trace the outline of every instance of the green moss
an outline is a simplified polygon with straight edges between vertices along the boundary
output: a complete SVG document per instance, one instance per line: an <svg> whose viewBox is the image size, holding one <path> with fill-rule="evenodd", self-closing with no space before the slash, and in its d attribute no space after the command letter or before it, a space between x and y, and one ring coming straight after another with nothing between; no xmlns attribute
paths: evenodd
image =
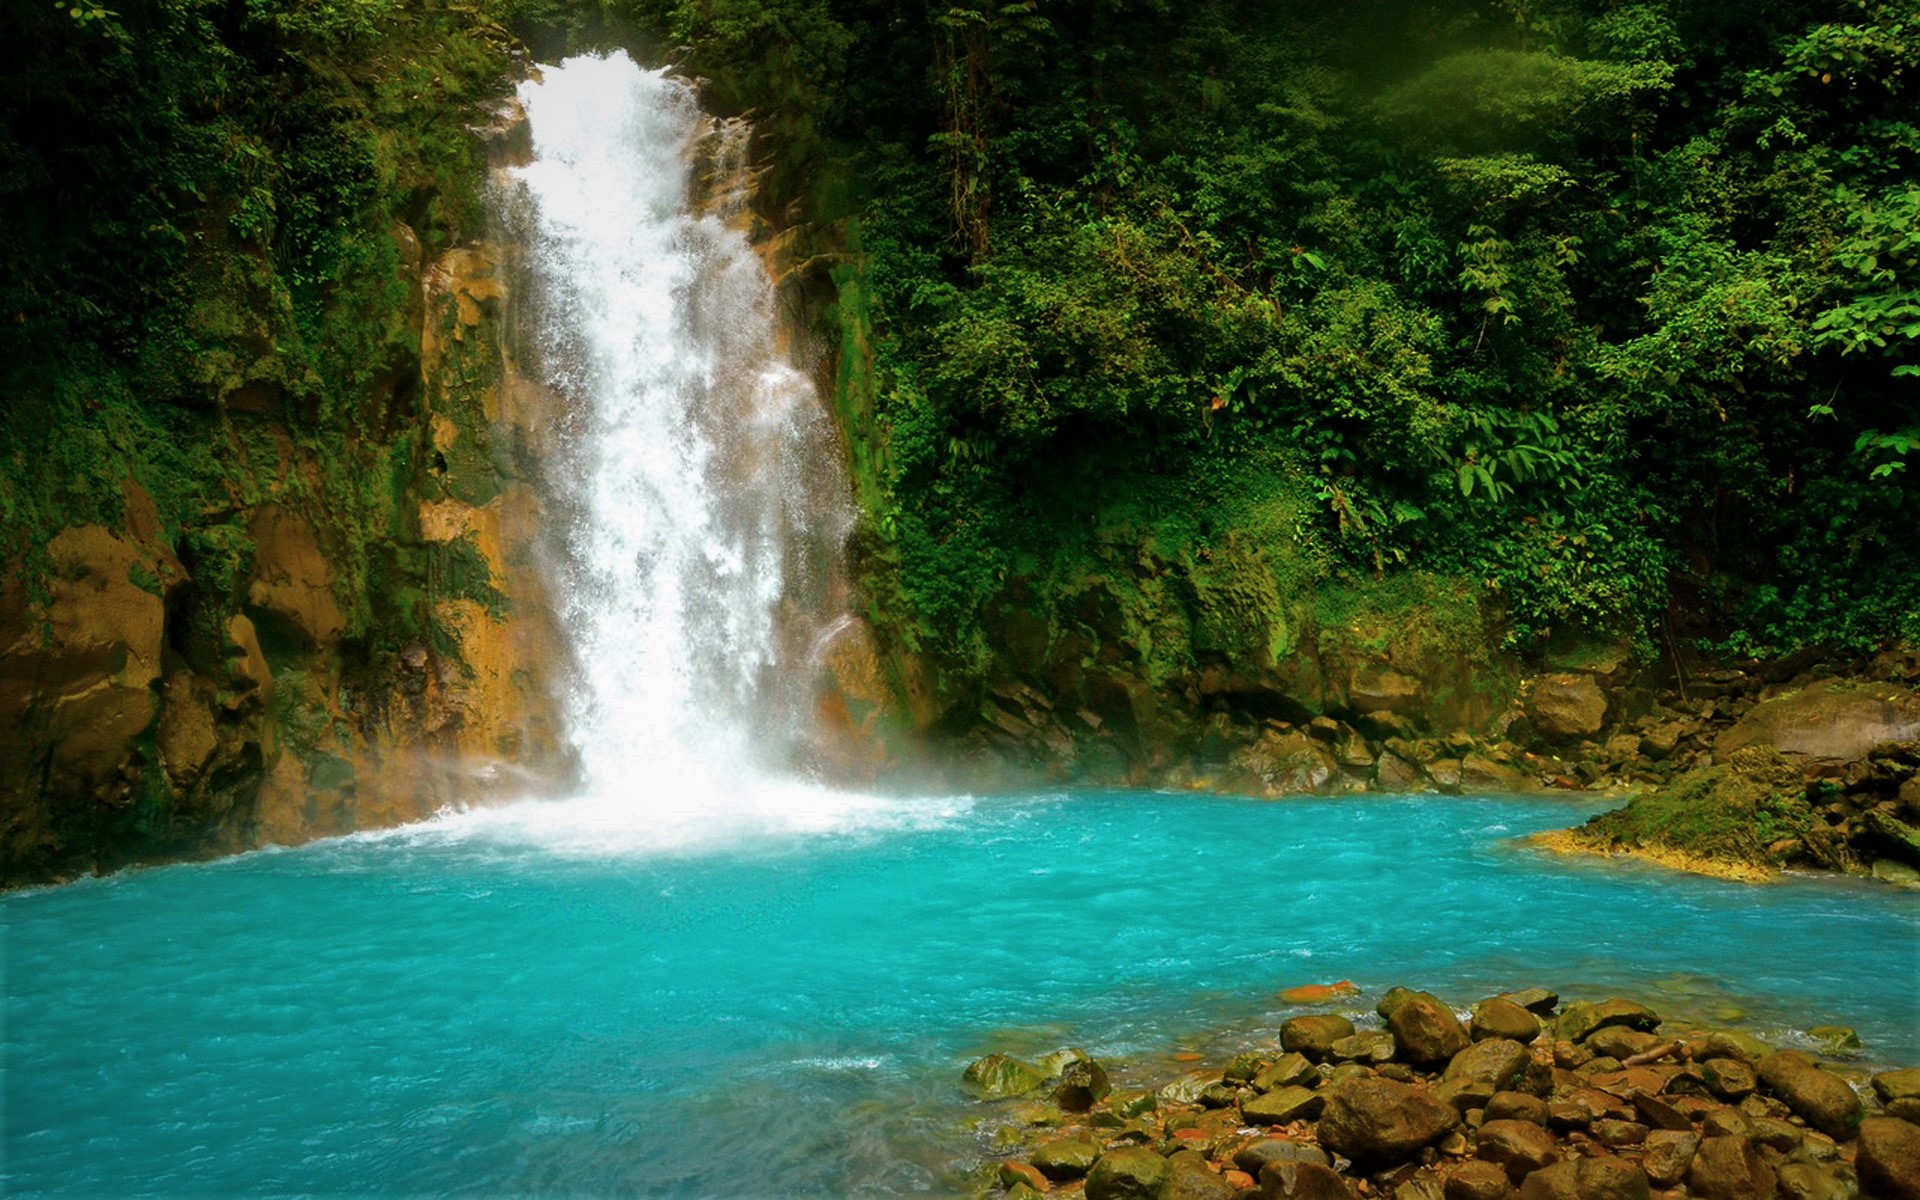
<svg viewBox="0 0 1920 1200"><path fill-rule="evenodd" d="M1729 763L1692 770L1654 793L1636 798L1625 807L1593 818L1578 830L1579 837L1603 848L1661 848L1709 859L1761 865L1778 865L1767 847L1783 840L1803 838L1814 826L1816 817L1806 797L1805 784L1799 769L1776 753L1756 748L1736 752Z"/></svg>

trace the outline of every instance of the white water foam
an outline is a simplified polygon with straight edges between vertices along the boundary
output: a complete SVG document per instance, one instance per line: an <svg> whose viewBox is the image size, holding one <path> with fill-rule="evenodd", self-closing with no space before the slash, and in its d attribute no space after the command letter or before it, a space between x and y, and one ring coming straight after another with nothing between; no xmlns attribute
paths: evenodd
<svg viewBox="0 0 1920 1200"><path fill-rule="evenodd" d="M524 222L525 267L508 320L522 369L563 400L553 491L567 531L553 567L578 668L567 708L585 785L573 799L443 815L434 827L532 840L561 853L614 854L719 845L765 833L818 834L920 825L955 811L956 801L906 802L811 785L794 771L808 741L813 682L809 651L841 615L828 597L852 511L833 429L807 378L780 354L771 280L738 224L750 186L744 127L706 118L690 85L617 54L569 59L520 87L535 146L533 162L509 172L510 207ZM706 204L691 195L696 162L704 163Z"/></svg>

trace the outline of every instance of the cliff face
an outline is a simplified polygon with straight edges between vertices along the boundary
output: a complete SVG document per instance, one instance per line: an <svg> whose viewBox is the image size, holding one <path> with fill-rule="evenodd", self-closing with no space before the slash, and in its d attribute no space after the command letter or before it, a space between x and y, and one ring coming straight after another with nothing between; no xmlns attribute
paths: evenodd
<svg viewBox="0 0 1920 1200"><path fill-rule="evenodd" d="M0 585L0 880L18 882L63 877L138 861L214 854L420 819L443 805L556 786L569 772L552 695L566 656L537 570L542 510L537 469L541 395L515 372L500 333L510 248L478 240L427 256L409 226L392 227L413 353L381 374L340 436L317 437L268 389L235 388L191 422L189 436L211 441L223 478L198 521L165 521L137 471L120 478L120 519L60 528L32 568L17 563ZM517 146L512 116L486 135L497 158Z"/></svg>

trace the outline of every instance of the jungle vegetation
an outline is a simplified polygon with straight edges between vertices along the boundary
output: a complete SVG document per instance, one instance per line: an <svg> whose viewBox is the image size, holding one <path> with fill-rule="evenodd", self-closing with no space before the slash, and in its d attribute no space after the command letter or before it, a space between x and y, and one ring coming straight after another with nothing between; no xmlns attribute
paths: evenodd
<svg viewBox="0 0 1920 1200"><path fill-rule="evenodd" d="M863 516L856 546L870 597L899 640L965 672L987 655L981 614L1011 589L1042 596L1093 570L1248 563L1279 596L1459 580L1498 611L1506 644L1524 651L1572 629L1749 655L1920 636L1920 15L1899 0L1367 0L1311 5L1265 0L484 0L469 4L368 0L14 0L26 39L0 86L0 354L9 402L0 427L7 557L80 509L112 507L117 469L172 479L170 517L191 531L214 527L220 467L182 433L250 387L269 394L299 437L351 440L397 415L358 402L407 350L391 225L403 220L432 251L475 229L477 154L463 126L509 79L516 40L540 57L622 42L704 78L717 108L755 111L772 152L770 210L816 233Z"/></svg>

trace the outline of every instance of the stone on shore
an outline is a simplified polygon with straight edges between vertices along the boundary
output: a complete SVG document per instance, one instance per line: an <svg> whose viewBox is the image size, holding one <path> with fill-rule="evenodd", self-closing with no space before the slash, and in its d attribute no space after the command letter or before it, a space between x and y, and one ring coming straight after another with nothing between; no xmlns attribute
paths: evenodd
<svg viewBox="0 0 1920 1200"><path fill-rule="evenodd" d="M1460 1164L1449 1173L1444 1186L1444 1200L1514 1200L1516 1192L1504 1168L1494 1163L1482 1161L1471 1161Z"/></svg>
<svg viewBox="0 0 1920 1200"><path fill-rule="evenodd" d="M1851 1087L1839 1077L1813 1064L1808 1056L1791 1051L1782 1051L1761 1062L1758 1074L1776 1096L1796 1114L1820 1131L1836 1138L1850 1137L1862 1116L1862 1103Z"/></svg>
<svg viewBox="0 0 1920 1200"><path fill-rule="evenodd" d="M1394 1037L1399 1057L1412 1063L1425 1064L1444 1062L1468 1047L1472 1040L1451 1009L1429 993L1417 992L1401 998L1387 1017L1387 1024Z"/></svg>
<svg viewBox="0 0 1920 1200"><path fill-rule="evenodd" d="M1531 1042L1539 1035L1541 1027L1539 1019L1532 1013L1512 1001L1496 997L1483 1002L1474 1009L1470 1024L1470 1034L1476 1041L1491 1038L1501 1038L1526 1044Z"/></svg>
<svg viewBox="0 0 1920 1200"><path fill-rule="evenodd" d="M1109 1151L1099 1157L1087 1174L1084 1194L1088 1200L1156 1200L1161 1186L1169 1172L1168 1162L1154 1151L1143 1147L1125 1147Z"/></svg>
<svg viewBox="0 0 1920 1200"><path fill-rule="evenodd" d="M1304 1087L1290 1085L1276 1089L1247 1101L1241 1105L1242 1115L1248 1124L1282 1125L1298 1120L1310 1120L1319 1116L1326 1103L1325 1096Z"/></svg>
<svg viewBox="0 0 1920 1200"><path fill-rule="evenodd" d="M1890 1200L1920 1200L1920 1128L1906 1121L1890 1117L1873 1117L1860 1122L1856 1165L1861 1183L1869 1195L1886 1197Z"/></svg>
<svg viewBox="0 0 1920 1200"><path fill-rule="evenodd" d="M1694 1154L1687 1176L1687 1184L1692 1194L1702 1200L1771 1200L1776 1190L1776 1179L1773 1169L1768 1165L1750 1139L1736 1136L1705 1137Z"/></svg>
<svg viewBox="0 0 1920 1200"><path fill-rule="evenodd" d="M1458 1125L1460 1118L1451 1106L1414 1087L1380 1078L1353 1078L1331 1086L1316 1131L1322 1145L1361 1163L1388 1163L1401 1161Z"/></svg>
<svg viewBox="0 0 1920 1200"><path fill-rule="evenodd" d="M1331 1056L1333 1044L1340 1039L1352 1036L1355 1030L1351 1020L1337 1014L1323 1014L1290 1018L1283 1024L1280 1031L1282 1047L1285 1051L1298 1053L1313 1061L1324 1061Z"/></svg>
<svg viewBox="0 0 1920 1200"><path fill-rule="evenodd" d="M1648 1134L1646 1140L1646 1152L1642 1165L1652 1182L1662 1187L1671 1187L1685 1179L1701 1143L1698 1133L1663 1130L1655 1130Z"/></svg>
<svg viewBox="0 0 1920 1200"><path fill-rule="evenodd" d="M1305 1162L1330 1166L1327 1153L1315 1144L1288 1138L1268 1137L1249 1142L1234 1153L1233 1160L1235 1166L1256 1177L1260 1175L1262 1168L1271 1163L1288 1162Z"/></svg>
<svg viewBox="0 0 1920 1200"><path fill-rule="evenodd" d="M1067 1064L1061 1072L1061 1081L1052 1094L1053 1101L1066 1112L1085 1113L1112 1091L1107 1071L1092 1059L1081 1059Z"/></svg>
<svg viewBox="0 0 1920 1200"><path fill-rule="evenodd" d="M1283 1161L1265 1166L1260 1173L1259 1200L1352 1200L1354 1194L1343 1178L1330 1167L1312 1163Z"/></svg>
<svg viewBox="0 0 1920 1200"><path fill-rule="evenodd" d="M1520 1187L1519 1200L1651 1200L1648 1178L1640 1169L1618 1158L1598 1157L1557 1163L1530 1174Z"/></svg>
<svg viewBox="0 0 1920 1200"><path fill-rule="evenodd" d="M1555 1038L1573 1041L1582 1041L1601 1028L1617 1025L1647 1032L1654 1030L1660 1023L1660 1017L1650 1009L1632 1001L1615 998L1596 1003L1580 1002L1569 1004L1554 1022Z"/></svg>
<svg viewBox="0 0 1920 1200"><path fill-rule="evenodd" d="M1518 1184L1533 1172L1560 1160L1562 1156L1557 1139L1541 1126L1522 1120L1496 1120L1483 1123L1477 1133L1475 1152L1478 1158L1501 1165L1507 1172L1512 1182Z"/></svg>
<svg viewBox="0 0 1920 1200"><path fill-rule="evenodd" d="M1084 1177L1101 1157L1101 1148L1092 1138L1085 1135L1072 1135L1045 1143L1036 1148L1031 1157L1031 1164L1050 1180L1057 1182Z"/></svg>

